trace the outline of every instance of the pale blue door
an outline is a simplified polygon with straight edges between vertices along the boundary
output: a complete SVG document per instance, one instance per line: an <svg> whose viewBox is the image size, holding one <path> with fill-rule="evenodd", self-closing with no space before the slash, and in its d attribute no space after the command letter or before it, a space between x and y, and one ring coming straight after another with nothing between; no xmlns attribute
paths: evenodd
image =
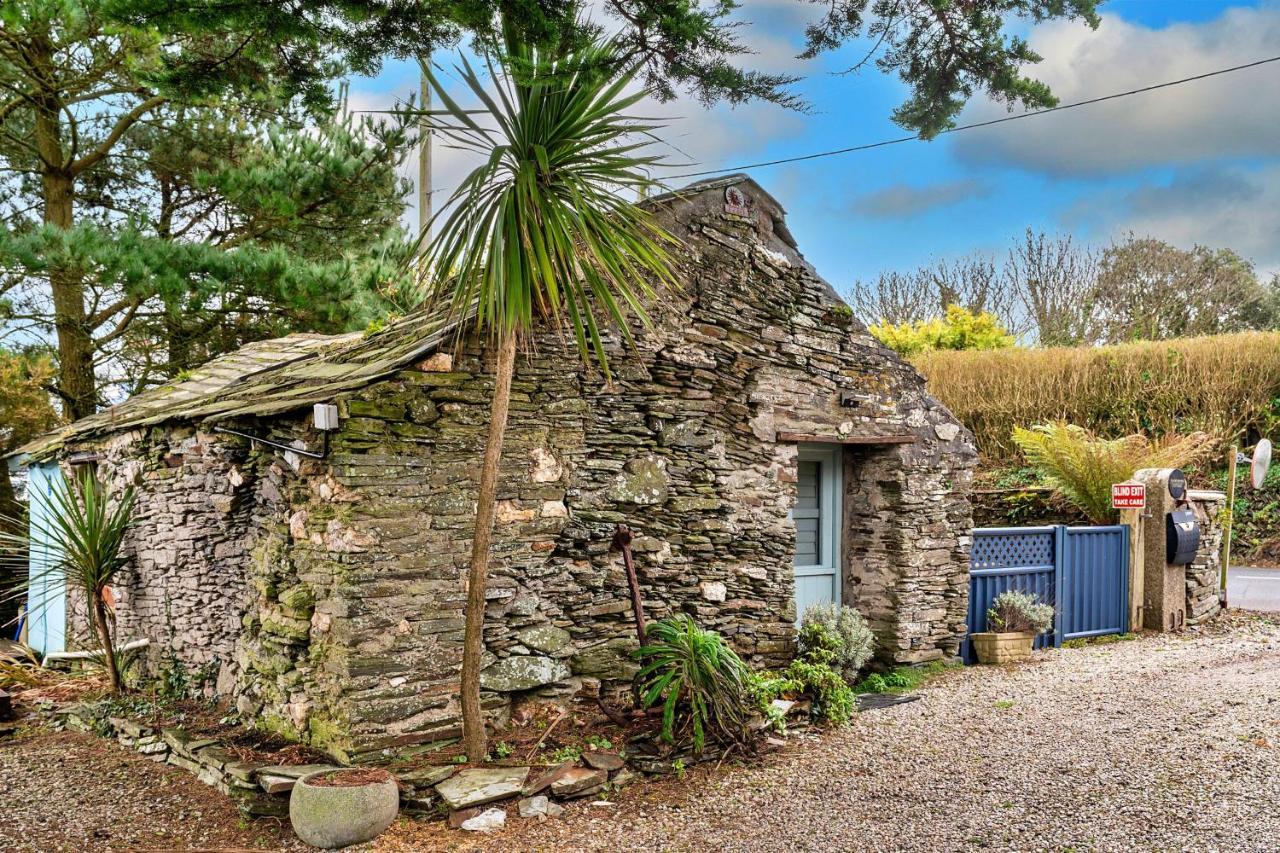
<svg viewBox="0 0 1280 853"><path fill-rule="evenodd" d="M27 600L28 644L42 654L65 651L66 601L65 583L61 574L52 571L57 560L48 535L53 507L51 496L53 489L61 485L61 472L56 462L29 465L28 493L29 507L29 584Z"/></svg>
<svg viewBox="0 0 1280 853"><path fill-rule="evenodd" d="M797 486L797 499L792 515L796 530L795 573L795 593L797 622L806 608L815 603L841 602L840 540L842 476L841 447L825 445L802 445L799 450Z"/></svg>

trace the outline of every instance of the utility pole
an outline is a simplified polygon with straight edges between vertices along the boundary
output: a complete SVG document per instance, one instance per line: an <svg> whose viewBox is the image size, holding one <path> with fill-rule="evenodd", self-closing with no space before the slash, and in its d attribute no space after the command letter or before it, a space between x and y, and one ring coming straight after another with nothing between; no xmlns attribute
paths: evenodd
<svg viewBox="0 0 1280 853"><path fill-rule="evenodd" d="M420 139L419 144L419 174L418 179L419 205L419 229L424 238L424 245L428 242L428 231L432 214L432 177L430 120L428 113L431 107L431 92L427 77L426 70L430 62L430 54L422 63L421 87L421 110L419 124Z"/></svg>

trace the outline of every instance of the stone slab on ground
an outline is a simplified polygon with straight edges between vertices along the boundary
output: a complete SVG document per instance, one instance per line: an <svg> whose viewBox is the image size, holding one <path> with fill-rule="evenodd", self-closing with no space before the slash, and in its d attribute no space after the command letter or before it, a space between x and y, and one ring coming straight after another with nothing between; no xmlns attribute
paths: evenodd
<svg viewBox="0 0 1280 853"><path fill-rule="evenodd" d="M467 831L473 831L485 833L492 832L502 828L506 823L506 810L494 807L485 810L461 823L460 829Z"/></svg>
<svg viewBox="0 0 1280 853"><path fill-rule="evenodd" d="M521 792L522 796L529 797L540 793L547 789L554 782L575 766L574 762L567 761L549 769L524 786Z"/></svg>
<svg viewBox="0 0 1280 853"><path fill-rule="evenodd" d="M260 767L258 771L260 775L268 775L292 778L296 780L312 773L326 771L343 769L335 765L323 764L305 764L303 765L268 765Z"/></svg>
<svg viewBox="0 0 1280 853"><path fill-rule="evenodd" d="M856 703L857 710L861 712L886 708L919 700L921 695L915 694L870 693L857 696Z"/></svg>
<svg viewBox="0 0 1280 853"><path fill-rule="evenodd" d="M457 773L458 767L445 765L443 766L426 766L400 772L394 774L400 782L411 787L420 788L431 787L451 777Z"/></svg>
<svg viewBox="0 0 1280 853"><path fill-rule="evenodd" d="M595 769L610 772L622 769L625 765L625 760L615 753L596 751L588 751L583 753L582 757L586 764Z"/></svg>
<svg viewBox="0 0 1280 853"><path fill-rule="evenodd" d="M461 771L436 785L435 789L450 809L459 810L477 806L519 795L529 771L529 767L491 767L487 768L471 768Z"/></svg>
<svg viewBox="0 0 1280 853"><path fill-rule="evenodd" d="M260 773L258 777L258 782L263 791L268 794L282 794L291 792L298 780L298 777L276 775L265 773Z"/></svg>
<svg viewBox="0 0 1280 853"><path fill-rule="evenodd" d="M567 797L578 795L585 791L602 785L608 781L608 775L606 771L587 768L573 767L564 773L550 785L551 792L556 796Z"/></svg>

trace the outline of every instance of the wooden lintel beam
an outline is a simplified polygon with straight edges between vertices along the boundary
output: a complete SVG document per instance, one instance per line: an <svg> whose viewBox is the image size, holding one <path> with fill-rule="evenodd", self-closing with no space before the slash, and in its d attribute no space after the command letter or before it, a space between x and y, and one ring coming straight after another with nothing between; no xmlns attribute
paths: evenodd
<svg viewBox="0 0 1280 853"><path fill-rule="evenodd" d="M916 435L906 434L879 436L854 435L850 436L832 435L828 436L779 431L776 437L777 442L798 443L822 443L848 445L886 445L915 443L918 439Z"/></svg>

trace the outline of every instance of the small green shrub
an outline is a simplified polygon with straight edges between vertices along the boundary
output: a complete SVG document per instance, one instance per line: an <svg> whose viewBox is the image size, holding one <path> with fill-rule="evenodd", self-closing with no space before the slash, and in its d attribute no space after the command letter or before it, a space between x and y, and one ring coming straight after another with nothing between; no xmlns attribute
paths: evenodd
<svg viewBox="0 0 1280 853"><path fill-rule="evenodd" d="M1053 606L1039 601L1038 597L1033 593L1016 590L1008 590L996 596L991 607L987 613L988 629L995 632L1030 632L1038 634L1050 628L1053 624L1054 610Z"/></svg>
<svg viewBox="0 0 1280 853"><path fill-rule="evenodd" d="M814 648L822 648L833 654L832 665L852 683L874 652L874 636L859 612L853 608L829 602L811 605L803 613L799 635L799 645L802 656Z"/></svg>
<svg viewBox="0 0 1280 853"><path fill-rule="evenodd" d="M696 750L701 751L709 735L736 743L746 740L748 710L745 699L746 666L719 633L701 628L688 616L680 615L653 623L646 629L647 644L633 653L644 663L637 676L642 707L647 708L661 702L663 709L662 738L672 743L687 731Z"/></svg>
<svg viewBox="0 0 1280 853"><path fill-rule="evenodd" d="M748 672L743 684L748 705L765 717L767 727L779 732L785 731L785 715L771 705L775 700L803 692L804 686L800 681L770 671Z"/></svg>
<svg viewBox="0 0 1280 853"><path fill-rule="evenodd" d="M842 673L833 667L833 657L829 651L822 649L814 649L805 656L792 661L784 672L786 677L801 685L804 692L811 696L814 717L835 725L842 725L848 722L854 711L855 696L852 689Z"/></svg>
<svg viewBox="0 0 1280 853"><path fill-rule="evenodd" d="M154 685L159 698L166 700L178 700L200 698L214 685L221 662L217 656L194 670L188 669L171 648L166 654L165 663L156 677Z"/></svg>
<svg viewBox="0 0 1280 853"><path fill-rule="evenodd" d="M592 734L585 738L585 744L594 750L605 751L613 749L613 744L607 737Z"/></svg>
<svg viewBox="0 0 1280 853"><path fill-rule="evenodd" d="M856 694L869 693L897 693L908 692L921 686L937 675L963 665L943 660L936 660L925 664L900 666L885 673L872 673L853 687Z"/></svg>
<svg viewBox="0 0 1280 853"><path fill-rule="evenodd" d="M550 756L552 763L561 763L569 761L576 761L580 759L583 751L579 745L567 745L558 748L552 752Z"/></svg>
<svg viewBox="0 0 1280 853"><path fill-rule="evenodd" d="M988 312L975 312L958 305L951 305L946 308L945 317L906 323L897 325L882 321L870 326L868 332L880 342L904 356L912 356L939 350L991 350L1008 348L1015 345L1016 339L1000 326L998 318Z"/></svg>

